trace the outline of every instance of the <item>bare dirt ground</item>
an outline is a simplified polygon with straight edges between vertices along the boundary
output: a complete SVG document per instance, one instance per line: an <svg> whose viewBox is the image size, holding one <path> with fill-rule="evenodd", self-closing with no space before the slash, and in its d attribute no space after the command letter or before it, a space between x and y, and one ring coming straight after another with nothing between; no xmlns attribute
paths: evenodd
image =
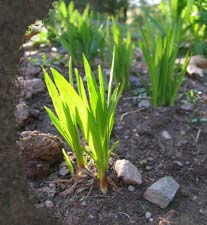
<svg viewBox="0 0 207 225"><path fill-rule="evenodd" d="M49 199L54 203L53 207L49 209L55 217L59 218L63 225L128 225L132 224L141 225L149 224L164 225L170 224L183 225L207 225L207 122L202 118L207 118L207 88L206 79L202 83L198 80L189 78L187 75L180 91L180 97L172 108L166 107L161 107L153 108L152 106L146 107L139 106L140 100L135 93L138 87L133 81L133 88L129 91L124 92L118 105L113 133L111 141L119 139L120 143L112 157L112 161L118 158L122 159L124 158L129 160L138 167L142 174L143 178L143 185L140 187L136 186L134 191L128 190L128 186L116 178L111 166L109 171L109 175L114 181L117 186L116 191L109 185L109 190L106 196L102 195L93 179L85 179L87 186L86 190L81 190L82 186L71 194L66 196L61 196L59 193L69 187L66 183L58 183L51 185L52 181L58 179L58 173L59 165L51 169L51 174L43 180L37 181L29 181L31 194L37 207L44 207L44 202ZM165 209L161 209L157 206L143 199L143 194L147 187L160 178L167 175L171 176L182 186L170 205ZM40 113L37 119L30 117L25 125L19 131L32 130L37 130L57 134L56 130L51 123L43 107L44 105L51 106L50 99L46 91L26 101L31 109L38 109ZM200 91L191 109L183 109L183 100L186 100L186 95L182 94L188 92L192 89ZM54 194L50 196L48 191L42 191L46 187L53 187L55 190ZM153 221L149 222L145 217L145 212L151 212ZM134 70L138 70L144 67L143 63L137 61ZM167 131L170 136L169 138L163 137L162 132ZM35 76L43 79L42 71ZM67 176L62 179L68 180Z"/></svg>

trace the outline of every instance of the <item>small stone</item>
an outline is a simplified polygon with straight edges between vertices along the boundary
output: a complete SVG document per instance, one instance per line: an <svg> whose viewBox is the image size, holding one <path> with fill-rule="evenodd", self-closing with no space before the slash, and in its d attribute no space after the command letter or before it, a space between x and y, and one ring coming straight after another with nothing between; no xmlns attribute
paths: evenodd
<svg viewBox="0 0 207 225"><path fill-rule="evenodd" d="M183 166L182 162L178 161L174 161L175 164L181 167L183 167Z"/></svg>
<svg viewBox="0 0 207 225"><path fill-rule="evenodd" d="M192 201L197 201L198 197L195 195L194 194L191 198Z"/></svg>
<svg viewBox="0 0 207 225"><path fill-rule="evenodd" d="M129 191L134 192L135 191L135 187L131 185L129 185L128 188Z"/></svg>
<svg viewBox="0 0 207 225"><path fill-rule="evenodd" d="M163 131L161 134L163 138L167 139L165 140L170 140L171 138L170 133L169 135L168 131Z"/></svg>
<svg viewBox="0 0 207 225"><path fill-rule="evenodd" d="M145 166L145 170L149 171L150 170L153 168L150 166Z"/></svg>
<svg viewBox="0 0 207 225"><path fill-rule="evenodd" d="M142 177L139 171L136 166L132 164L129 160L124 159L122 160L117 160L114 165L114 169L118 177L121 177L125 183L130 184L141 185L142 183Z"/></svg>
<svg viewBox="0 0 207 225"><path fill-rule="evenodd" d="M138 105L141 109L141 107L149 108L151 105L150 101L148 100L141 100Z"/></svg>
<svg viewBox="0 0 207 225"><path fill-rule="evenodd" d="M45 86L42 80L38 78L34 78L34 79L27 80L24 82L25 92L25 97L28 99L35 95L36 95L44 91L45 90Z"/></svg>
<svg viewBox="0 0 207 225"><path fill-rule="evenodd" d="M149 218L149 222L153 222L155 220L153 218Z"/></svg>
<svg viewBox="0 0 207 225"><path fill-rule="evenodd" d="M48 208L53 208L54 207L54 203L52 201L48 200L45 201L45 206Z"/></svg>
<svg viewBox="0 0 207 225"><path fill-rule="evenodd" d="M145 214L145 218L148 219L150 219L152 216L150 212L146 212Z"/></svg>
<svg viewBox="0 0 207 225"><path fill-rule="evenodd" d="M113 158L111 156L109 159L109 165L112 166L114 162ZM93 161L92 167L94 167L94 163Z"/></svg>
<svg viewBox="0 0 207 225"><path fill-rule="evenodd" d="M52 188L55 188L56 186L56 184L51 182L51 184L50 182L48 186Z"/></svg>
<svg viewBox="0 0 207 225"><path fill-rule="evenodd" d="M57 52L57 48L56 47L52 47L51 49L52 50L50 51Z"/></svg>
<svg viewBox="0 0 207 225"><path fill-rule="evenodd" d="M28 118L29 116L29 109L27 105L25 105L27 104L23 102L23 103L18 104L16 107L16 111L15 113L16 119L18 126L23 126Z"/></svg>
<svg viewBox="0 0 207 225"><path fill-rule="evenodd" d="M55 199L54 198L56 194L55 190L54 192L52 192L48 193L48 196L47 196L49 200Z"/></svg>
<svg viewBox="0 0 207 225"><path fill-rule="evenodd" d="M145 199L157 205L161 208L166 208L173 199L177 191L180 187L180 185L171 177L167 176L162 178L161 178L156 182L149 187L145 192L143 196Z"/></svg>
<svg viewBox="0 0 207 225"><path fill-rule="evenodd" d="M203 209L200 209L199 211L201 215L204 215L205 213Z"/></svg>
<svg viewBox="0 0 207 225"><path fill-rule="evenodd" d="M89 215L88 217L89 219L93 219L96 218L92 215Z"/></svg>
<svg viewBox="0 0 207 225"><path fill-rule="evenodd" d="M148 157L147 159L150 163L151 162L154 160L152 157Z"/></svg>
<svg viewBox="0 0 207 225"><path fill-rule="evenodd" d="M141 160L138 162L142 165L146 165L147 164L147 160L145 159Z"/></svg>
<svg viewBox="0 0 207 225"><path fill-rule="evenodd" d="M60 167L59 174L61 176L65 176L70 173L70 172L67 167L62 167L61 169Z"/></svg>
<svg viewBox="0 0 207 225"><path fill-rule="evenodd" d="M187 103L185 105L184 103L181 107L182 110L188 111L192 111L194 106L193 104Z"/></svg>

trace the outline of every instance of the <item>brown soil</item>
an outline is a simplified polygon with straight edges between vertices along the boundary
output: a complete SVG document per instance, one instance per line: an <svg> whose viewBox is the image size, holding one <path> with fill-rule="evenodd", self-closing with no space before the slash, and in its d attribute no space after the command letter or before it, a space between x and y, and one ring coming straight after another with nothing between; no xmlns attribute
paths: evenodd
<svg viewBox="0 0 207 225"><path fill-rule="evenodd" d="M58 173L59 165L51 169L51 174L43 180L39 181L29 181L36 205L40 207L41 203L45 202L48 198L52 200L55 206L50 209L54 216L61 219L63 225L128 225L133 224L140 225L151 224L162 225L166 224L187 225L207 225L207 126L207 122L198 122L192 123L192 118L207 118L207 91L205 82L202 83L196 80L186 77L181 89L180 93L184 93L192 89L202 91L192 110L188 111L181 109L182 101L185 97L184 95L178 99L173 107L143 108L138 108L138 101L135 97L133 90L124 92L118 105L115 123L112 137L112 141L119 139L120 143L116 150L112 160L119 158L124 158L129 160L137 166L142 173L143 179L143 185L140 187L136 186L134 192L128 190L128 186L124 184L121 180L117 180L111 167L109 171L109 175L114 181L117 186L114 190L110 184L109 190L106 196L102 195L98 187L96 182L91 179L85 179L82 185L75 190L73 194L64 196L58 194L69 187L66 183L56 184L56 193L53 197L48 197L48 193L41 192L40 189L49 185L49 181L53 181L58 179ZM181 186L180 190L170 205L165 209L161 209L157 206L143 199L143 194L147 187L160 178L167 175L171 175ZM37 130L57 134L46 113L43 108L44 105L51 106L50 99L46 91L45 92L27 101L31 109L40 109L40 114L38 119L28 119L26 126L21 130ZM150 223L145 217L145 211L151 213L154 220ZM164 139L161 134L164 130L170 134L171 139ZM88 185L86 190L81 191L84 185ZM137 65L138 70L144 64ZM147 161L145 165L142 163L145 158ZM42 78L42 72L37 76ZM70 177L65 176L65 180Z"/></svg>

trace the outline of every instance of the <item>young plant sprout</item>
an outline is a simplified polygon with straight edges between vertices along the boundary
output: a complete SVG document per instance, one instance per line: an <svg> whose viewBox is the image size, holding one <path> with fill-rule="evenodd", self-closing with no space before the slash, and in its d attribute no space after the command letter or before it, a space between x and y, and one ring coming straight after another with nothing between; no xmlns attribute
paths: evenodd
<svg viewBox="0 0 207 225"><path fill-rule="evenodd" d="M131 34L128 30L126 37L123 38L121 35L121 32L119 27L114 18L112 17L111 22L112 20L112 25L110 28L109 24L110 20L108 17L107 24L107 43L109 51L110 57L110 61L113 56L113 48L115 48L114 70L114 77L115 81L117 84L119 83L123 84L124 89L126 90L130 88L130 69L133 61L132 58L134 51L134 45L131 39Z"/></svg>
<svg viewBox="0 0 207 225"><path fill-rule="evenodd" d="M146 89L151 98L152 105L156 107L162 105L172 106L176 98L177 93L179 90L186 72L189 61L189 54L186 54L184 64L180 73L179 72L175 65L176 58L178 54L180 37L182 30L182 23L180 19L173 25L165 30L165 28L160 29L155 26L149 26L149 25L142 30L143 40L138 43L143 52L144 56L148 69L150 77L150 85L140 76ZM154 29L151 28L154 27Z"/></svg>
<svg viewBox="0 0 207 225"><path fill-rule="evenodd" d="M95 77L85 56L83 56L85 74L86 78L88 96L78 69L75 69L75 72L77 84L77 92L73 85L74 81L71 72L71 62L69 66L69 82L57 71L55 69L51 69L55 83L53 83L46 71L44 71L46 82L57 116L49 109L45 107L51 119L58 130L66 140L76 155L79 167L83 167L83 151L92 158L95 164L98 173L97 178L99 179L101 191L105 194L107 191L107 175L108 163L110 155L113 150L118 143L117 141L110 147L110 138L114 122L115 110L122 91L122 86L118 85L112 92L112 87L114 64L114 59L115 51L114 51L108 89L106 87L100 65L98 68L98 74L99 84L97 84ZM80 143L80 137L78 134L78 128L79 128L88 145L87 147L83 147ZM108 93L106 97L106 90L108 90Z"/></svg>
<svg viewBox="0 0 207 225"><path fill-rule="evenodd" d="M45 81L50 97L51 97L54 108L57 115L54 114L51 109L45 106L46 112L47 110L48 115L56 128L66 141L75 155L77 160L78 168L81 169L85 167L84 162L83 152L85 147L81 145L80 138L78 130L77 118L77 110L75 105L69 105L65 98L62 90L57 88L56 78L54 83L53 82L46 71L47 70L42 70L44 71L44 75ZM51 71L55 79L59 74L56 70L52 69L51 70ZM71 65L71 60L69 64Z"/></svg>

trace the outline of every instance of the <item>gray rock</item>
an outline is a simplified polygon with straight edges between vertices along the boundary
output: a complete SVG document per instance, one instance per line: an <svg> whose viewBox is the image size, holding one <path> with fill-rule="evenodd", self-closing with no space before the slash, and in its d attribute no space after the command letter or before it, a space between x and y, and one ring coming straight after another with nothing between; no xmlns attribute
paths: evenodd
<svg viewBox="0 0 207 225"><path fill-rule="evenodd" d="M145 166L143 165L147 165L147 159L144 159L139 161L140 165Z"/></svg>
<svg viewBox="0 0 207 225"><path fill-rule="evenodd" d="M47 185L51 188L55 188L56 186L56 184L54 183L50 183Z"/></svg>
<svg viewBox="0 0 207 225"><path fill-rule="evenodd" d="M62 167L61 169L60 167L59 174L61 176L65 176L70 173L68 168L66 167Z"/></svg>
<svg viewBox="0 0 207 225"><path fill-rule="evenodd" d="M25 98L31 98L31 97L43 92L45 90L45 86L42 80L38 78L33 78L35 79L25 80L24 84L25 92Z"/></svg>
<svg viewBox="0 0 207 225"><path fill-rule="evenodd" d="M145 166L145 170L150 171L148 170L152 170L152 167L150 166Z"/></svg>
<svg viewBox="0 0 207 225"><path fill-rule="evenodd" d="M48 208L53 208L54 207L54 203L52 201L48 200L45 201L45 206Z"/></svg>
<svg viewBox="0 0 207 225"><path fill-rule="evenodd" d="M166 208L173 199L177 191L180 187L180 185L171 177L167 176L160 179L149 187L145 192L143 196L144 198L145 199L157 205L161 208Z"/></svg>
<svg viewBox="0 0 207 225"><path fill-rule="evenodd" d="M149 157L148 156L147 161L152 162L155 160L151 157Z"/></svg>
<svg viewBox="0 0 207 225"><path fill-rule="evenodd" d="M199 211L201 215L203 215L207 214L207 210L201 208Z"/></svg>
<svg viewBox="0 0 207 225"><path fill-rule="evenodd" d="M118 177L121 177L125 183L130 184L141 185L142 183L142 177L139 171L135 165L134 165L129 161L125 159L121 160L118 160L115 162L114 169Z"/></svg>
<svg viewBox="0 0 207 225"><path fill-rule="evenodd" d="M92 215L89 215L88 218L90 219L94 219L96 217Z"/></svg>
<svg viewBox="0 0 207 225"><path fill-rule="evenodd" d="M148 219L149 219L153 216L152 215L150 212L146 212L145 214L145 218Z"/></svg>
<svg viewBox="0 0 207 225"><path fill-rule="evenodd" d="M62 149L64 145L62 140L57 136L50 134L42 133L38 131L26 131L21 133L21 137L22 136L18 142L18 146L21 156L22 156L23 164L25 168L27 176L31 178L38 178L43 177L48 174L50 166L54 163L63 160L62 151Z"/></svg>
<svg viewBox="0 0 207 225"><path fill-rule="evenodd" d="M149 218L149 222L153 222L155 220L153 218Z"/></svg>
<svg viewBox="0 0 207 225"><path fill-rule="evenodd" d="M129 185L128 188L129 191L134 192L135 191L135 187L131 185Z"/></svg>
<svg viewBox="0 0 207 225"><path fill-rule="evenodd" d="M171 138L170 133L169 135L168 131L163 131L161 134L161 136L167 140L170 140Z"/></svg>
<svg viewBox="0 0 207 225"><path fill-rule="evenodd" d="M16 107L16 111L15 113L17 125L21 127L21 126L25 125L25 123L29 116L29 109L27 105L25 105L27 104L23 102L19 104Z"/></svg>
<svg viewBox="0 0 207 225"><path fill-rule="evenodd" d="M24 66L20 69L20 73L27 79L31 79L41 71L41 67L40 66L36 66L34 65L30 62L26 62L25 65L26 66Z"/></svg>
<svg viewBox="0 0 207 225"><path fill-rule="evenodd" d="M181 108L183 110L188 111L192 111L194 107L194 105L190 103L186 103L182 105Z"/></svg>
<svg viewBox="0 0 207 225"><path fill-rule="evenodd" d="M179 161L175 160L174 163L180 167L183 167L183 163Z"/></svg>
<svg viewBox="0 0 207 225"><path fill-rule="evenodd" d="M87 205L86 201L83 201L81 204L81 205L86 206Z"/></svg>
<svg viewBox="0 0 207 225"><path fill-rule="evenodd" d="M146 100L141 100L138 105L139 107L143 107L148 108L152 105L151 104L149 100L145 99Z"/></svg>

